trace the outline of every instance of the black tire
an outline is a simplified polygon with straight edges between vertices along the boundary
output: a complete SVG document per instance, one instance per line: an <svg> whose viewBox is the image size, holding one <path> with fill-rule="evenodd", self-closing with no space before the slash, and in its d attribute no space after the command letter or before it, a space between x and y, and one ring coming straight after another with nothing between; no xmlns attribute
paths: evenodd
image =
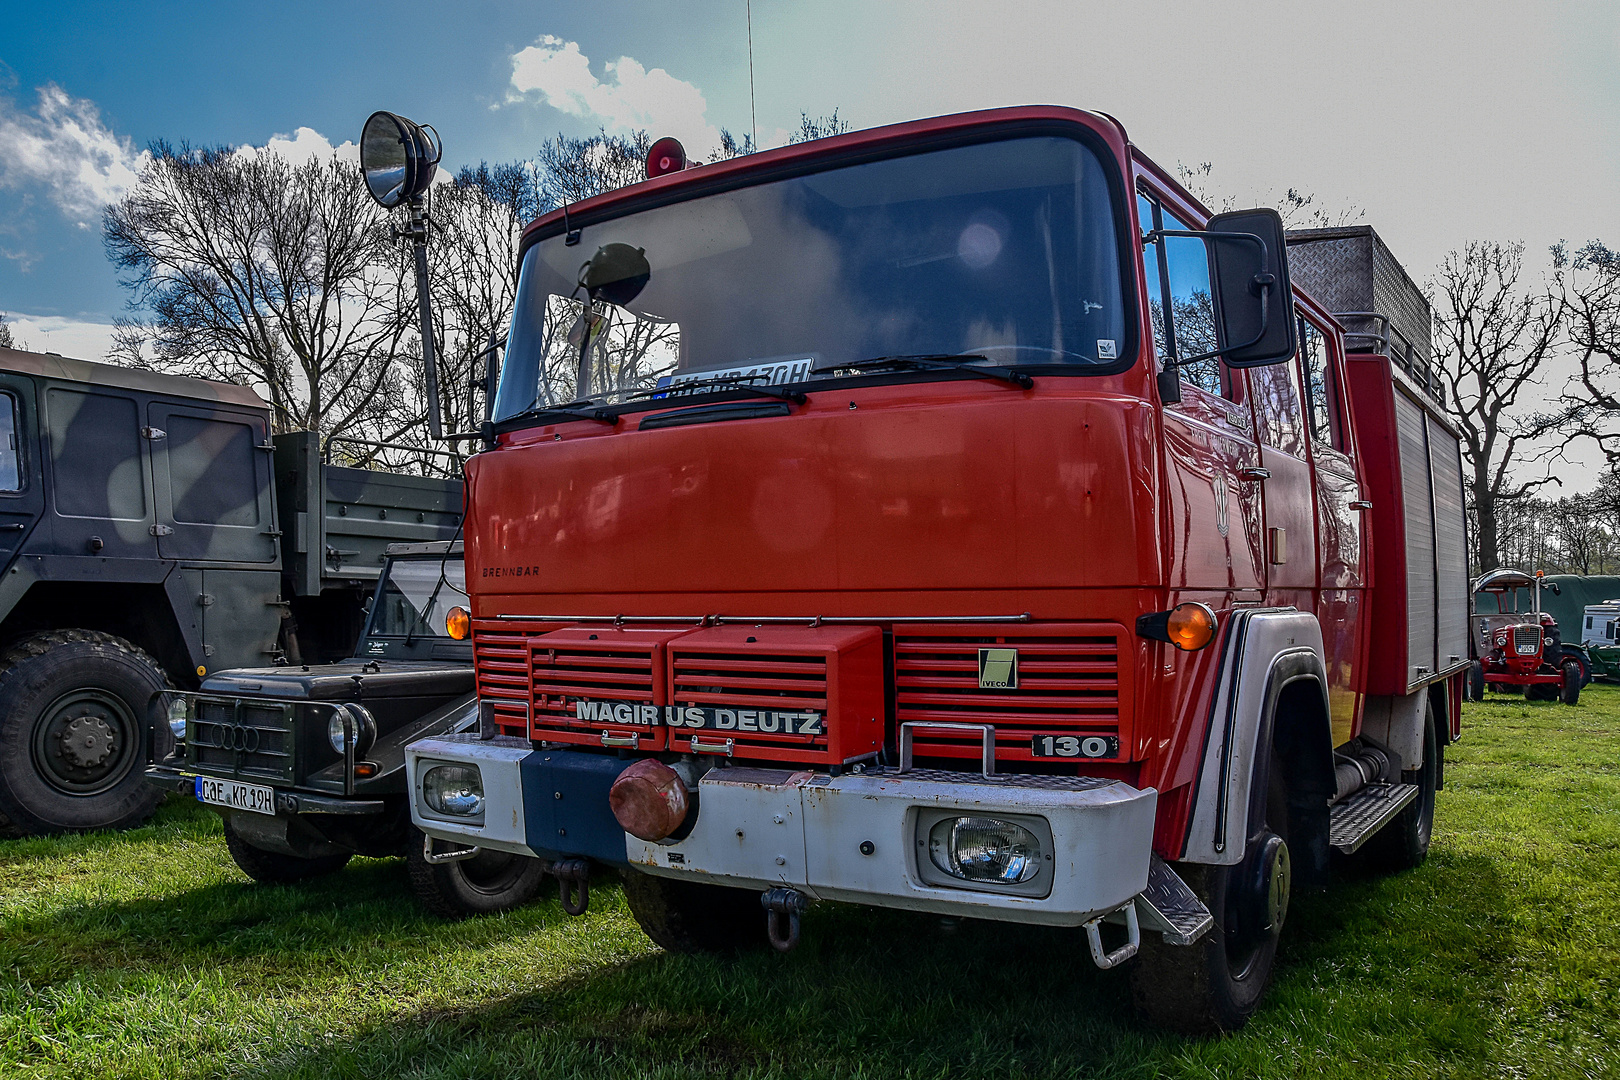
<svg viewBox="0 0 1620 1080"><path fill-rule="evenodd" d="M759 892L666 878L628 869L623 875L623 891L633 916L649 938L668 951L685 953L733 951L767 945L766 917Z"/></svg>
<svg viewBox="0 0 1620 1080"><path fill-rule="evenodd" d="M1593 675L1589 659L1582 651L1574 647L1565 645L1563 649L1563 664L1575 663L1578 667L1580 674L1580 684L1583 688L1592 681Z"/></svg>
<svg viewBox="0 0 1620 1080"><path fill-rule="evenodd" d="M1480 661L1475 660L1470 666L1466 683L1469 699L1476 702L1483 701L1486 688L1483 665Z"/></svg>
<svg viewBox="0 0 1620 1080"><path fill-rule="evenodd" d="M1255 871L1252 855L1236 867L1178 864L1175 868L1209 908L1216 924L1191 946L1167 946L1158 934L1143 933L1138 954L1130 969L1132 996L1138 1013L1148 1024L1195 1036L1210 1036L1237 1030L1254 1014L1270 980L1283 921L1257 930L1254 911L1244 908L1244 881ZM1287 794L1280 760L1273 756L1270 767L1264 823L1250 823L1254 835L1281 838L1286 853L1288 826ZM1284 865L1284 910L1286 914L1287 871ZM1251 840L1250 851L1264 847Z"/></svg>
<svg viewBox="0 0 1620 1080"><path fill-rule="evenodd" d="M1572 706L1578 703L1582 684L1582 671L1578 661L1566 657L1562 670L1563 680L1560 686L1558 699L1562 704Z"/></svg>
<svg viewBox="0 0 1620 1080"><path fill-rule="evenodd" d="M1425 861L1431 843L1435 803L1441 766L1437 726L1431 699L1425 706L1422 765L1418 769L1402 771L1402 783L1418 785L1418 797L1390 823L1367 841L1359 855L1369 867L1384 871L1397 871L1415 868Z"/></svg>
<svg viewBox="0 0 1620 1080"><path fill-rule="evenodd" d="M173 748L168 726L149 722L151 696L169 685L157 662L139 648L111 634L82 630L62 630L33 634L14 643L0 653L0 835L38 835L131 827L149 819L165 793L144 781L144 767L149 759L161 759Z"/></svg>
<svg viewBox="0 0 1620 1080"><path fill-rule="evenodd" d="M424 857L423 834L414 830L407 851L407 868L413 892L428 911L443 918L456 919L508 910L532 901L546 881L546 865L541 859L487 849L469 859L439 864L429 864Z"/></svg>
<svg viewBox="0 0 1620 1080"><path fill-rule="evenodd" d="M226 819L223 826L225 842L234 862L247 876L258 882L267 884L288 883L331 874L345 867L352 857L351 852L308 858L268 851L250 845L233 830L230 821Z"/></svg>

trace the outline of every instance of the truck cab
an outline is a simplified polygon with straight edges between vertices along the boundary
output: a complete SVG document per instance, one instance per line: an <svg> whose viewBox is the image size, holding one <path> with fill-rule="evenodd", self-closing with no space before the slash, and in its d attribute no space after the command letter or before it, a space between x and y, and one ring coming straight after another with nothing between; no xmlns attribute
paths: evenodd
<svg viewBox="0 0 1620 1080"><path fill-rule="evenodd" d="M413 819L429 836L621 868L632 912L668 948L709 948L755 939L791 948L804 906L825 899L1078 929L1098 967L1131 959L1138 1005L1155 1021L1196 1031L1230 1030L1251 1015L1265 986L1295 878L1321 880L1331 850L1412 866L1427 852L1442 743L1454 735L1467 644L1460 465L1440 404L1409 376L1390 336L1347 339L1348 312L1407 324L1416 287L1372 289L1373 266L1308 274L1367 276L1367 299L1338 310L1288 283L1295 255L1274 211L1212 215L1102 114L1045 106L933 118L672 172L543 217L529 228L488 448L468 462L467 547L480 728L407 746Z"/></svg>

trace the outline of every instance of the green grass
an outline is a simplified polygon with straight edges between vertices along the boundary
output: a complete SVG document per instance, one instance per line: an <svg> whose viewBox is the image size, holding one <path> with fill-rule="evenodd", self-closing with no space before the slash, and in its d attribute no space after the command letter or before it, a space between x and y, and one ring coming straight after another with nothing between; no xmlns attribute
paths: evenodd
<svg viewBox="0 0 1620 1080"><path fill-rule="evenodd" d="M186 803L170 803L149 827L123 834L0 843L0 1077L438 1077L579 1076L1120 1077L1342 1076L1555 1077L1620 1076L1620 689L1593 685L1575 708L1503 698L1467 710L1464 740L1450 749L1431 858L1420 870L1391 877L1341 876L1327 894L1295 900L1275 984L1257 1018L1237 1036L1203 1043L1146 1030L1132 1019L1124 975L1095 971L1080 933L970 922L947 934L934 918L826 905L807 916L804 942L796 953L723 959L664 956L638 932L614 886L595 888L588 916L571 921L552 898L518 912L447 925L419 913L397 862L359 860L328 880L293 888L250 885L228 860L214 815Z"/></svg>

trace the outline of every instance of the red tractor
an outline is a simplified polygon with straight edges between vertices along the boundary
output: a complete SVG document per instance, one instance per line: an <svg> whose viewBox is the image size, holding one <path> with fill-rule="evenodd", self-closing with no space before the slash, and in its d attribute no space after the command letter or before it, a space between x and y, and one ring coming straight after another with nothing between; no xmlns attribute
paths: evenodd
<svg viewBox="0 0 1620 1080"><path fill-rule="evenodd" d="M1499 569L1488 573L1476 581L1473 592L1473 643L1476 655L1468 683L1472 699L1481 701L1486 685L1500 692L1521 693L1528 699L1576 704L1583 681L1581 664L1565 652L1556 620L1541 609L1542 571L1532 575L1516 569ZM1519 612L1520 589L1530 594L1531 611ZM1549 583L1545 587L1558 593L1558 585ZM1492 602L1488 605L1480 603L1487 596Z"/></svg>

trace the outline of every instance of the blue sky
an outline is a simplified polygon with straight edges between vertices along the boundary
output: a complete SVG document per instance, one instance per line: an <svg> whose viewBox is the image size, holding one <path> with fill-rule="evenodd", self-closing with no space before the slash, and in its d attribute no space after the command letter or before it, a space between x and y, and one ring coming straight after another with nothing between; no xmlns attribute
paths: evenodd
<svg viewBox="0 0 1620 1080"><path fill-rule="evenodd" d="M1214 162L1214 185L1254 202L1298 186L1330 207L1359 206L1421 282L1449 250L1472 238L1524 239L1536 259L1556 239L1620 238L1620 5L1607 0L1542 3L1364 0L1356 4L1251 0L1241 5L1162 0L1157 3L754 0L753 28L759 135L766 146L783 139L800 114L839 111L859 128L957 110L1046 100L1100 109L1120 117L1140 145L1163 164ZM718 128L749 129L748 60L744 0L599 0L595 4L462 2L88 3L4 0L0 47L0 305L32 345L94 358L127 297L100 245L95 202L123 190L149 140L264 145L277 136L296 137L296 153L352 140L369 111L387 107L438 127L451 165L528 157L548 135L640 126L700 143Z"/></svg>

